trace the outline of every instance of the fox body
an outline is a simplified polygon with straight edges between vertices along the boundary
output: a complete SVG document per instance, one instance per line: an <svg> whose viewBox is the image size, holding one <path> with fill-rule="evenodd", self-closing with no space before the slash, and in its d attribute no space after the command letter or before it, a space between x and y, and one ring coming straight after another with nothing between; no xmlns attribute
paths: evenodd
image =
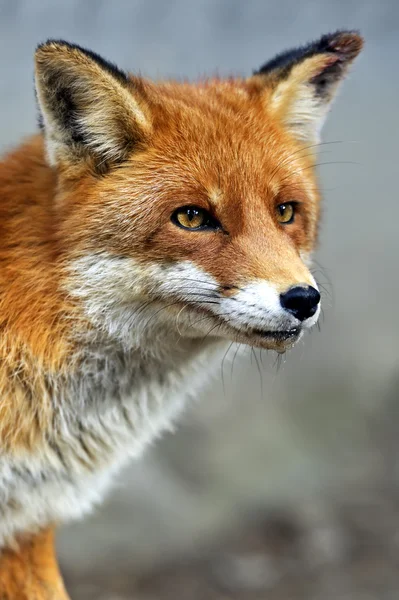
<svg viewBox="0 0 399 600"><path fill-rule="evenodd" d="M38 47L36 54L36 91L40 112L41 132L4 157L0 172L0 544L6 554L19 542L14 556L32 566L24 540L39 539L50 526L83 515L102 497L113 474L130 456L138 456L147 443L171 425L186 401L218 365L228 343L235 342L285 352L317 321L320 309L317 286L308 266L317 237L319 197L314 169L321 126L338 84L363 45L358 33L338 32L307 46L281 54L249 78L207 79L196 83L154 82L124 73L94 53L62 41L50 41ZM12 559L0 561L0 588L14 597ZM47 590L60 586L55 566L53 585L46 574ZM37 542L38 553L47 545Z"/></svg>

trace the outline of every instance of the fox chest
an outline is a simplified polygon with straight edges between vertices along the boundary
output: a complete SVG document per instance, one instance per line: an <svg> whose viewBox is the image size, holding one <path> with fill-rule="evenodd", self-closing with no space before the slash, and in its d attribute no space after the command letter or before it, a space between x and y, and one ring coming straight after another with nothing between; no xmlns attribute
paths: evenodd
<svg viewBox="0 0 399 600"><path fill-rule="evenodd" d="M54 437L55 451L64 465L71 464L71 472L92 471L125 462L126 459L140 455L144 447L165 430L169 428L183 406L185 398L193 391L190 375L187 368L164 369L158 365L137 366L133 363L123 361L119 364L104 364L103 368L89 372L82 372L81 376L70 383L67 390L69 400L66 410L61 404L57 416L56 433Z"/></svg>
<svg viewBox="0 0 399 600"><path fill-rule="evenodd" d="M167 364L148 361L141 365L123 355L110 358L102 356L86 363L77 377L52 387L56 392L51 400L54 407L51 429L43 439L43 443L37 452L28 452L20 456L0 455L0 545L17 532L43 526L49 523L64 522L81 517L101 501L111 482L114 474L132 457L137 457L148 444L171 426L181 411L188 397L197 395L199 386L204 382L204 369L208 374L219 362L214 349L194 358L187 353L183 358L171 355Z"/></svg>
<svg viewBox="0 0 399 600"><path fill-rule="evenodd" d="M148 443L170 427L181 411L187 398L197 396L199 389L219 364L218 358L225 348L225 343L210 343L207 348L198 349L188 346L179 352L170 350L161 360L151 359L137 361L135 355L118 354L92 359L83 366L78 377L68 383L66 390L66 402L59 403L54 441L57 445L57 453L62 457L65 451L69 457L77 469L95 469L115 463L123 462L128 458L138 456Z"/></svg>
<svg viewBox="0 0 399 600"><path fill-rule="evenodd" d="M194 387L188 369L162 369L148 366L139 368L134 364L110 364L105 361L99 370L89 369L63 386L56 387L58 394L53 397L54 411L52 427L37 452L28 452L20 456L0 454L0 545L17 532L43 526L51 522L63 522L80 517L101 501L111 482L114 474L132 457L138 456L146 446L163 431L169 428L183 407L185 398L193 392Z"/></svg>

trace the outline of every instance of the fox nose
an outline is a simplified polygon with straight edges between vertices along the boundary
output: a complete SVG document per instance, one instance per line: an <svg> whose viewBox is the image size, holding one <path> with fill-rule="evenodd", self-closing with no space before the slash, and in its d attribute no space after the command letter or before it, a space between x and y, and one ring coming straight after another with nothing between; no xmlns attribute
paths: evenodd
<svg viewBox="0 0 399 600"><path fill-rule="evenodd" d="M288 291L280 295L280 300L281 306L299 320L303 321L309 318L315 314L320 300L320 294L316 289L311 286L301 286L291 287Z"/></svg>

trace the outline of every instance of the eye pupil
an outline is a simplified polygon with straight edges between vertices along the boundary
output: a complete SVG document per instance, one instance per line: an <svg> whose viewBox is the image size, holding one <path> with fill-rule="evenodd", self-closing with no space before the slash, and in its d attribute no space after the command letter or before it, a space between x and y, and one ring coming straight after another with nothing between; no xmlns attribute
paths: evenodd
<svg viewBox="0 0 399 600"><path fill-rule="evenodd" d="M187 216L190 222L197 216L199 215L199 211L196 209L188 208L187 211Z"/></svg>

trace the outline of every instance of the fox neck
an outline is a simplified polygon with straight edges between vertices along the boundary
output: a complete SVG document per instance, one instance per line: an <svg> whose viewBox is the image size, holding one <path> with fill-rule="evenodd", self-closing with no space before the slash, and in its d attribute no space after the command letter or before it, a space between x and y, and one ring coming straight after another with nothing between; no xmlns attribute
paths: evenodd
<svg viewBox="0 0 399 600"><path fill-rule="evenodd" d="M151 339L149 334L147 338L138 338L128 347L124 344L107 336L99 338L97 332L93 340L90 333L82 343L76 357L78 368L72 376L80 386L85 385L91 376L97 380L96 400L101 401L121 395L137 394L146 389L151 393L153 387L158 389L160 394L164 389L167 395L171 385L176 393L180 382L185 391L196 392L203 379L204 371L210 374L209 364L211 357L216 357L225 349L226 341L209 337L196 339L178 338L174 332L164 329Z"/></svg>

